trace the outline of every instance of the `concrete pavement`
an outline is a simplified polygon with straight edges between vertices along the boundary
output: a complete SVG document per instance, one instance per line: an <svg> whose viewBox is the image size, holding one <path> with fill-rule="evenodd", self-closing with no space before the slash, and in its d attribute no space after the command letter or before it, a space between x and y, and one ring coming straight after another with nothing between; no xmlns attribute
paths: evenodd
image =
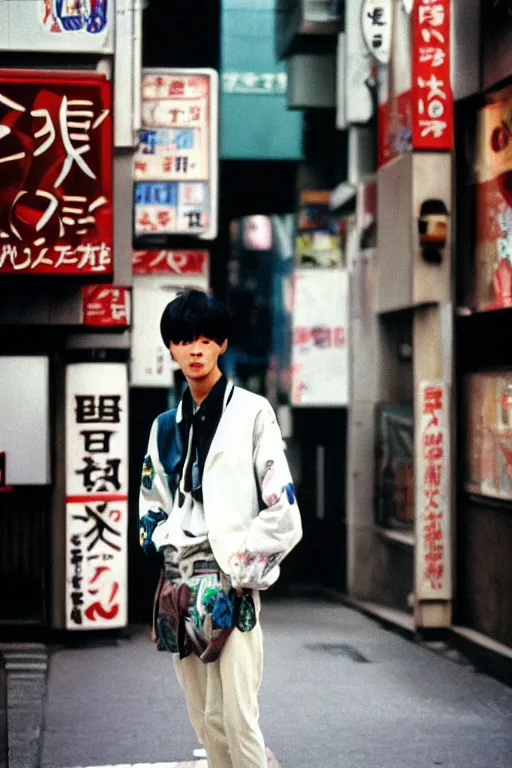
<svg viewBox="0 0 512 768"><path fill-rule="evenodd" d="M37 643L13 643L0 645L0 650L4 654L7 677L8 738L9 746L9 768L38 768L40 763L40 754L48 661L48 651L44 645Z"/></svg>
<svg viewBox="0 0 512 768"><path fill-rule="evenodd" d="M409 641L350 608L318 599L265 599L261 618L265 639L265 672L261 695L261 721L267 744L282 768L431 768L512 768L512 690L470 667ZM171 764L182 761L199 768L201 763L192 759L198 744L188 721L182 695L174 676L170 655L157 652L149 638L149 629L138 627L119 639L96 637L82 646L54 648L51 655L41 761L42 768L66 768L144 764Z"/></svg>

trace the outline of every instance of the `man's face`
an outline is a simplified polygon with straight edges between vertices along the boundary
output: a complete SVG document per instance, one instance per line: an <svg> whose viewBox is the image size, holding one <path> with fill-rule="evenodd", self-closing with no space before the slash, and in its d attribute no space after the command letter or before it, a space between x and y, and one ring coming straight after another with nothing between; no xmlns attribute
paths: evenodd
<svg viewBox="0 0 512 768"><path fill-rule="evenodd" d="M216 369L219 356L225 352L227 347L227 340L221 345L214 341L203 336L202 336L191 342L170 343L170 349L173 359L177 362L186 378L194 380L200 380L208 377L211 372Z"/></svg>

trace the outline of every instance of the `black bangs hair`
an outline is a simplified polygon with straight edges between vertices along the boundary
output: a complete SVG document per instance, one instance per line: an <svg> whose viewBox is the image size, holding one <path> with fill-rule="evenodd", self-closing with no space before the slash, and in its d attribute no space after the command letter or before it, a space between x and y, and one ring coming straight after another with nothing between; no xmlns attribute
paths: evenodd
<svg viewBox="0 0 512 768"><path fill-rule="evenodd" d="M230 319L230 314L227 307L212 296L199 290L190 290L181 294L167 305L161 317L160 330L165 346L169 348L170 343L190 342L202 336L212 340L220 345L229 337Z"/></svg>

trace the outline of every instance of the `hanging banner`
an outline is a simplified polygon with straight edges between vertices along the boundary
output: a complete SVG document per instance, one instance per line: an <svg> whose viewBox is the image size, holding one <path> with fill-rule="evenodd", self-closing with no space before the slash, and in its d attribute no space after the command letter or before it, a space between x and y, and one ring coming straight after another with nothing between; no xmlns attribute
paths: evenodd
<svg viewBox="0 0 512 768"><path fill-rule="evenodd" d="M194 288L205 291L208 289L208 277L199 275L174 275L166 273L162 275L142 275L134 277L132 289L133 301L133 315L130 378L130 382L132 386L169 388L173 385L173 372L179 367L172 360L169 350L164 347L160 331L160 320L165 307L180 293L190 288Z"/></svg>
<svg viewBox="0 0 512 768"><path fill-rule="evenodd" d="M414 521L414 423L412 406L388 405L379 405L376 412L377 434L377 458L375 477L376 491L375 495L376 511L376 518L378 525L395 529L400 528L412 528Z"/></svg>
<svg viewBox="0 0 512 768"><path fill-rule="evenodd" d="M0 163L2 183L0 190L0 273L96 274L107 275L112 274L112 164L111 87L104 75L90 73L19 70L0 70Z"/></svg>
<svg viewBox="0 0 512 768"><path fill-rule="evenodd" d="M82 286L83 323L88 326L95 327L127 327L130 323L130 290L124 287L119 287L107 285Z"/></svg>
<svg viewBox="0 0 512 768"><path fill-rule="evenodd" d="M209 251L169 250L153 251L149 250L132 252L132 274L137 275L194 275L207 277L209 272Z"/></svg>
<svg viewBox="0 0 512 768"><path fill-rule="evenodd" d="M419 401L420 413L415 472L416 476L416 501L415 505L417 522L417 567L416 590L418 599L423 600L449 599L451 595L450 518L451 505L450 492L449 390L447 384L441 381L423 381L419 388Z"/></svg>
<svg viewBox="0 0 512 768"><path fill-rule="evenodd" d="M451 86L450 59L450 0L439 0L434 3L430 0L416 0L412 14L413 24L412 66L413 84L413 110L412 141L413 149L422 150L450 150L454 147L453 112L453 98Z"/></svg>
<svg viewBox="0 0 512 768"><path fill-rule="evenodd" d="M390 61L391 47L392 25L392 8L393 4L392 0L363 0L361 22L363 37L367 49L379 64L386 64Z"/></svg>
<svg viewBox="0 0 512 768"><path fill-rule="evenodd" d="M218 108L218 74L213 70L164 70L144 70L142 81L142 127L139 146L134 158L135 198L135 234L169 234L192 235L214 240L217 233L217 173L218 159L217 136Z"/></svg>
<svg viewBox="0 0 512 768"><path fill-rule="evenodd" d="M66 628L72 630L126 627L128 592L127 570L128 492L128 402L127 369L124 364L110 363L68 364L66 375Z"/></svg>
<svg viewBox="0 0 512 768"><path fill-rule="evenodd" d="M115 0L0 0L0 49L6 51L41 51L56 52L110 54L114 53L114 22Z"/></svg>
<svg viewBox="0 0 512 768"><path fill-rule="evenodd" d="M296 270L294 280L292 343L292 404L296 406L345 406L348 402L348 350L347 346L348 306L348 275L346 270Z"/></svg>

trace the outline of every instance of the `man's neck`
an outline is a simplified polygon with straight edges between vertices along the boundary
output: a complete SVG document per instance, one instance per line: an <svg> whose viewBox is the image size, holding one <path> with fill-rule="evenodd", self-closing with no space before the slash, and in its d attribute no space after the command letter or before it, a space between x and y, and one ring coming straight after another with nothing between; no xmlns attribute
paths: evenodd
<svg viewBox="0 0 512 768"><path fill-rule="evenodd" d="M217 366L205 379L199 380L188 380L188 382L192 397L195 403L199 406L201 405L217 382L221 379L222 373Z"/></svg>

